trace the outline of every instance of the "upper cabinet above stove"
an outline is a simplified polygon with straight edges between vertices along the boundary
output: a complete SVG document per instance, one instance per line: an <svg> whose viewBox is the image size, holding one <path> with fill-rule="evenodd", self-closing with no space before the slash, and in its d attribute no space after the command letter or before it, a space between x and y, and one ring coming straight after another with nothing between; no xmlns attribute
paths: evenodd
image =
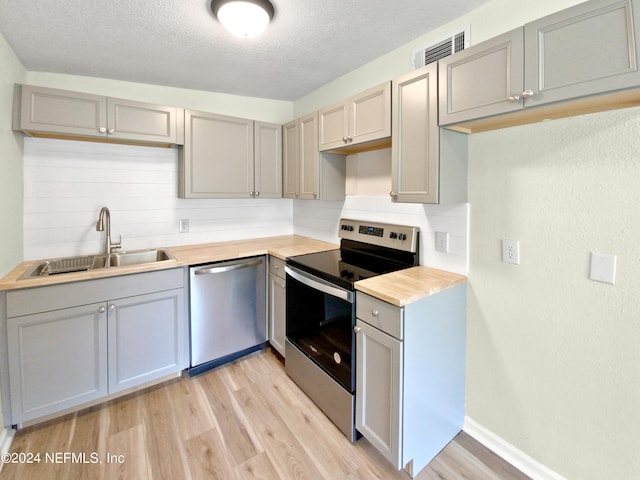
<svg viewBox="0 0 640 480"><path fill-rule="evenodd" d="M456 132L446 131L438 127L438 63L433 63L393 80L392 159L391 198L393 202L414 203L458 203L467 201L467 139L465 135Z"/></svg>
<svg viewBox="0 0 640 480"><path fill-rule="evenodd" d="M591 0L542 18L440 60L439 85L440 89L439 110L439 125L470 133L586 113L640 104L640 72L638 55L640 51L640 0Z"/></svg>
<svg viewBox="0 0 640 480"><path fill-rule="evenodd" d="M26 85L17 85L14 103L14 130L22 131L28 135L52 138L63 138L79 140L108 141L116 143L131 143L166 146L180 144L184 142L183 123L183 109L177 107L156 105L140 102L78 92Z"/></svg>
<svg viewBox="0 0 640 480"><path fill-rule="evenodd" d="M391 133L391 82L387 82L368 89L347 99L319 110L319 121L318 126L320 151L335 151L341 153L351 153L389 146Z"/></svg>

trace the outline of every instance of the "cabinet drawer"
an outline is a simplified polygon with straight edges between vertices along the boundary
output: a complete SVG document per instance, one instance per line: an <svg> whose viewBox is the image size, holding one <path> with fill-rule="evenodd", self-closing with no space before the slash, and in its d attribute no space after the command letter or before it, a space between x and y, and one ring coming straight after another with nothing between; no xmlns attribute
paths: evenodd
<svg viewBox="0 0 640 480"><path fill-rule="evenodd" d="M359 319L400 340L403 340L404 328L404 309L392 305L357 291L356 302L356 314Z"/></svg>
<svg viewBox="0 0 640 480"><path fill-rule="evenodd" d="M285 271L284 273L285 262L277 257L270 256L269 261L269 269L270 273L275 275L285 280Z"/></svg>

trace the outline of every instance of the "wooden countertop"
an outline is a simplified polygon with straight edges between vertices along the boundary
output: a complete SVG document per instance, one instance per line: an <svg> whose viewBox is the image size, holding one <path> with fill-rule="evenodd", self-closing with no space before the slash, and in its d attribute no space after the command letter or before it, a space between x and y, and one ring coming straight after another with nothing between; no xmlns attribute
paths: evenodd
<svg viewBox="0 0 640 480"><path fill-rule="evenodd" d="M15 268L0 280L0 290L10 290L66 283L121 275L159 270L233 259L268 254L284 259L291 256L322 251L336 249L338 245L296 235L281 236L193 245L172 247L166 247L175 258L175 261L160 262L152 264L116 267L19 280L20 276L36 264L44 260L23 262Z"/></svg>
<svg viewBox="0 0 640 480"><path fill-rule="evenodd" d="M370 295L393 305L400 307L460 284L466 283L468 277L461 275L425 266L418 266L362 280L355 282L356 290Z"/></svg>

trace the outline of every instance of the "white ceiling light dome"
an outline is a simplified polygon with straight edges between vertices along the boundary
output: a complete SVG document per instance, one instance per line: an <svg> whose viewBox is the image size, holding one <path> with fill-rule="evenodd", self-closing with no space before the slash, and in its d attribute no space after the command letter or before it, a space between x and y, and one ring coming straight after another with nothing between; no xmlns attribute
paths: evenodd
<svg viewBox="0 0 640 480"><path fill-rule="evenodd" d="M262 34L273 17L275 12L274 7L269 0L212 0L211 7L213 13L227 30L234 35L241 38L254 38Z"/></svg>

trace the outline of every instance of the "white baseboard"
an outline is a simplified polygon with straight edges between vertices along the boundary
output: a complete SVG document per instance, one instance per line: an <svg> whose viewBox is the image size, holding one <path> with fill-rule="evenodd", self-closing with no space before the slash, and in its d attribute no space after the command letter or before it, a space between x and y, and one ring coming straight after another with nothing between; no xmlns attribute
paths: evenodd
<svg viewBox="0 0 640 480"><path fill-rule="evenodd" d="M520 450L467 416L464 420L463 430L469 435L528 476L535 480L566 480L566 479Z"/></svg>

